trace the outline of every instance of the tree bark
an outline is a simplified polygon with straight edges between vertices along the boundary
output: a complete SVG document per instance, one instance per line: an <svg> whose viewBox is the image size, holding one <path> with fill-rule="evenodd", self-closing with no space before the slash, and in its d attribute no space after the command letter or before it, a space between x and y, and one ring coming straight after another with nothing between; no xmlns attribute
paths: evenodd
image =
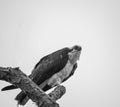
<svg viewBox="0 0 120 107"><path fill-rule="evenodd" d="M0 67L0 80L3 80L9 82L14 85L18 87L22 90L25 91L30 99L37 104L38 107L59 107L59 104L56 103L56 99L57 100L63 96L61 95L64 95L66 91L65 87L63 86L57 86L52 92L47 95L43 90L38 87L38 85L37 85L26 75L17 67L16 68L6 67L8 68Z"/></svg>

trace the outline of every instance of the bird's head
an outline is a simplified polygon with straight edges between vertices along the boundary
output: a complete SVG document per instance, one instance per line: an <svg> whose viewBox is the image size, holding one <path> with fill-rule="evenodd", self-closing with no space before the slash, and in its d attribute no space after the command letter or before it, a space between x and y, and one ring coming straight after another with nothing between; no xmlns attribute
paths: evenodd
<svg viewBox="0 0 120 107"><path fill-rule="evenodd" d="M68 53L70 62L73 64L74 64L78 61L76 60L79 60L82 48L81 46L76 45L71 48L69 49L72 50Z"/></svg>

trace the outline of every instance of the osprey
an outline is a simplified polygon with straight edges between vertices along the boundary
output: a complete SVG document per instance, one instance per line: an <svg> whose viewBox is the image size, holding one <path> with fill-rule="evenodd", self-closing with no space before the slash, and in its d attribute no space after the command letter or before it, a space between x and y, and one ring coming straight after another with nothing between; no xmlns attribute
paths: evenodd
<svg viewBox="0 0 120 107"><path fill-rule="evenodd" d="M82 48L80 46L76 45L71 48L66 47L66 48L61 49L48 55L44 57L37 63L32 71L32 73L28 76L44 91L46 91L56 86L61 84L61 83L65 81L74 74L75 69L76 71L77 65L77 60L79 60L80 55ZM29 99L25 92L21 91L16 97L15 99L18 101L18 104L23 105L25 105ZM3 88L2 91L14 89L19 88L13 85L11 85Z"/></svg>

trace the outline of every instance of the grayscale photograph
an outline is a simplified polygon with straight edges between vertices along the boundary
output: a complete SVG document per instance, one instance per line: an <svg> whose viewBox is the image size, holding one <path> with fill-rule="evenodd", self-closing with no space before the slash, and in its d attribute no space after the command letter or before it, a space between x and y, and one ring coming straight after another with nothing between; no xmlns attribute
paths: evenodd
<svg viewBox="0 0 120 107"><path fill-rule="evenodd" d="M0 0L0 107L68 107L120 107L120 1L118 0L33 0Z"/></svg>

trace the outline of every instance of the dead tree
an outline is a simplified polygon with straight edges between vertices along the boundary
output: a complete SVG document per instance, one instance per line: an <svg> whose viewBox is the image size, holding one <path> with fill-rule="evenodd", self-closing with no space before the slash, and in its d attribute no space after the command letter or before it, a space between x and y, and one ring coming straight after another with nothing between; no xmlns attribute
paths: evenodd
<svg viewBox="0 0 120 107"><path fill-rule="evenodd" d="M26 93L31 100L36 103L38 107L59 107L59 104L55 101L59 99L65 94L66 90L64 86L57 86L52 92L47 95L43 90L38 87L38 85L37 85L25 74L18 68L20 67L13 68L9 67L5 68L6 67L0 67L0 80L3 80L12 84L18 87L25 92L26 92Z"/></svg>

